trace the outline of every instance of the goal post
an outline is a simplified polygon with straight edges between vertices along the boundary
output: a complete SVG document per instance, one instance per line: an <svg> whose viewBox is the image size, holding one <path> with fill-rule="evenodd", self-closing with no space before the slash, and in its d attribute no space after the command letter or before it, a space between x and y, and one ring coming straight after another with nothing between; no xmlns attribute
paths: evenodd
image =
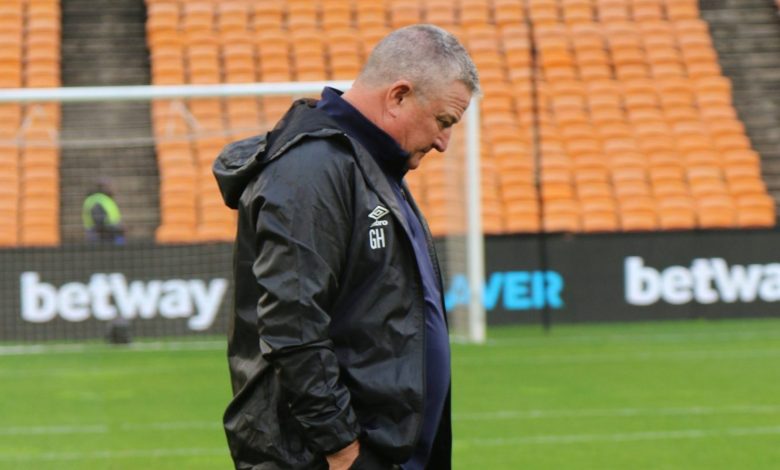
<svg viewBox="0 0 780 470"><path fill-rule="evenodd" d="M443 273L446 289L453 276L465 277L468 285L467 302L460 302L450 310L452 340L476 343L483 343L486 338L486 317L482 299L485 278L484 241L482 226L480 152L480 130L479 97L475 96L467 110L462 125L456 126L455 133L462 133L463 148L447 154L448 158L463 159L457 163L464 177L456 182L463 194L463 204L457 208L465 229L460 233L443 235L444 243L438 245L448 252L443 254ZM318 81L314 82L295 82L195 85L163 85L78 87L44 88L0 89L0 103L32 104L37 103L76 103L128 101L181 100L208 98L263 97L287 97L317 96L326 85L346 91L351 85L352 81ZM60 142L60 144L78 148L79 142ZM92 140L89 145L94 147L96 141Z"/></svg>
<svg viewBox="0 0 780 470"><path fill-rule="evenodd" d="M484 244L484 238L482 225L481 189L482 185L481 177L480 152L480 107L478 98L473 100L467 110L466 125L466 159L467 229L466 238L467 270L469 282L468 327L468 342L481 343L486 342L486 318L483 300L483 289L485 277Z"/></svg>

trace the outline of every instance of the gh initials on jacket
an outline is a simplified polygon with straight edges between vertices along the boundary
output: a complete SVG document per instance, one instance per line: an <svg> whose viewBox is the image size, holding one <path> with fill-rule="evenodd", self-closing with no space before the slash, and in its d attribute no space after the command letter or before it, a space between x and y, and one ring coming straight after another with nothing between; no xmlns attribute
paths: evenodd
<svg viewBox="0 0 780 470"><path fill-rule="evenodd" d="M381 205L377 205L368 216L374 220L369 229L369 240L370 248L373 250L381 249L386 247L386 241L384 227L388 225L388 220L380 220L390 212Z"/></svg>

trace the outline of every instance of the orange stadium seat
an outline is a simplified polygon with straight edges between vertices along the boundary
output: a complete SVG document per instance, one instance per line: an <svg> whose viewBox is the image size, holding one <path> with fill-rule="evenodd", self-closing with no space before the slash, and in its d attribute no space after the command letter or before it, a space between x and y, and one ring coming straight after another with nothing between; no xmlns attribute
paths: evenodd
<svg viewBox="0 0 780 470"><path fill-rule="evenodd" d="M657 219L656 208L654 200L648 196L643 194L632 194L619 200L618 206L621 228L625 231L649 231L657 229Z"/></svg>
<svg viewBox="0 0 780 470"><path fill-rule="evenodd" d="M389 10L390 26L394 29L414 24L419 23L421 19L421 12L419 7L419 3L415 0L395 0L389 4Z"/></svg>
<svg viewBox="0 0 780 470"><path fill-rule="evenodd" d="M769 227L775 224L775 202L765 191L760 193L743 195L737 197L736 202L737 211L736 212L738 226L743 228L762 227Z"/></svg>
<svg viewBox="0 0 780 470"><path fill-rule="evenodd" d="M667 16L670 21L686 20L691 19L697 19L699 16L698 0L664 0L664 4Z"/></svg>
<svg viewBox="0 0 780 470"><path fill-rule="evenodd" d="M688 196L682 195L665 195L667 196L658 195L658 216L660 228L664 230L690 230L695 228L697 223L696 216L696 211L693 202Z"/></svg>
<svg viewBox="0 0 780 470"><path fill-rule="evenodd" d="M581 230L580 215L580 210L576 201L572 199L559 199L555 200L548 200L543 203L543 216L542 225L545 232L577 232Z"/></svg>
<svg viewBox="0 0 780 470"><path fill-rule="evenodd" d="M619 229L619 225L614 202L610 197L594 197L593 198L581 199L582 213L582 230L585 232L613 232Z"/></svg>
<svg viewBox="0 0 780 470"><path fill-rule="evenodd" d="M423 11L425 21L445 28L449 28L456 24L456 14L454 2L447 0L426 0Z"/></svg>
<svg viewBox="0 0 780 470"><path fill-rule="evenodd" d="M251 22L252 30L260 32L270 29L281 29L283 26L283 20L285 13L285 3L275 0L259 0L250 3Z"/></svg>
<svg viewBox="0 0 780 470"><path fill-rule="evenodd" d="M697 201L699 220L699 226L702 228L731 228L736 226L736 213L733 201L730 195L724 194L707 194L701 196Z"/></svg>
<svg viewBox="0 0 780 470"><path fill-rule="evenodd" d="M217 28L222 32L239 31L246 31L248 26L249 18L247 4L243 2L235 1L225 1L217 4L218 16Z"/></svg>
<svg viewBox="0 0 780 470"><path fill-rule="evenodd" d="M327 0L322 3L321 18L322 28L327 31L336 29L353 28L353 11L351 2L347 0Z"/></svg>

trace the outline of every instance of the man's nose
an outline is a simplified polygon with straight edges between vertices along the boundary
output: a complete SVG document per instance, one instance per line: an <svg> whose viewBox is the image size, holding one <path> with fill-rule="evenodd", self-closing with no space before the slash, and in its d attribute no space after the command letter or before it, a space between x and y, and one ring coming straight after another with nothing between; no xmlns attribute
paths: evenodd
<svg viewBox="0 0 780 470"><path fill-rule="evenodd" d="M449 141L451 136L451 129L447 128L438 134L433 143L433 147L440 152L445 152L448 146Z"/></svg>

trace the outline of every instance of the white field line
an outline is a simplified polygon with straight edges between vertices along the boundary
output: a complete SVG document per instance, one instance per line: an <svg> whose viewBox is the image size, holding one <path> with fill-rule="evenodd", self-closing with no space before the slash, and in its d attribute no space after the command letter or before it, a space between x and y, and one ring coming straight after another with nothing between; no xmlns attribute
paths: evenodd
<svg viewBox="0 0 780 470"><path fill-rule="evenodd" d="M459 421L521 420L544 419L562 419L600 417L632 417L643 416L647 417L662 416L696 416L734 414L757 414L780 413L780 405L733 405L735 406L711 407L696 406L690 407L662 408L635 408L563 410L501 410L489 412L469 413L457 413L453 414L453 420Z"/></svg>
<svg viewBox="0 0 780 470"><path fill-rule="evenodd" d="M595 443L601 442L610 443L645 441L692 439L699 439L715 437L742 437L766 435L780 435L780 426L769 426L767 427L729 428L721 429L693 429L650 431L619 433L591 434L551 435L535 436L516 436L496 438L486 438L456 439L454 443L456 447L499 447L504 446L527 445Z"/></svg>
<svg viewBox="0 0 780 470"><path fill-rule="evenodd" d="M157 376L164 374L181 371L181 368L174 365L155 365L144 367L103 367L87 368L69 367L47 368L38 368L30 370L11 368L4 368L0 367L0 380L6 379L37 378L35 377L50 378L87 378L120 377L139 375L144 376ZM188 370L193 371L208 367L207 365L196 364L192 365L188 365Z"/></svg>
<svg viewBox="0 0 780 470"><path fill-rule="evenodd" d="M606 417L617 417L692 416L736 414L765 414L780 413L780 405L732 405L734 406L712 407L640 408L550 410L539 409L535 410L499 410L490 412L468 413L455 413L452 418L456 421L479 421L544 419ZM110 426L105 424L18 426L0 427L0 436L13 436L57 434L107 434L113 432L188 430L222 430L222 423L216 421L196 421L129 423L124 423L117 426Z"/></svg>
<svg viewBox="0 0 780 470"><path fill-rule="evenodd" d="M200 456L216 456L223 455L227 458L229 454L229 449L225 446L218 448L174 448L140 449L104 450L81 452L59 452L25 453L16 452L0 453L0 462L63 461L106 460L145 458L185 457Z"/></svg>
<svg viewBox="0 0 780 470"><path fill-rule="evenodd" d="M125 423L121 425L119 429L123 431L129 431L162 430L219 430L223 429L223 424L217 420L215 421L195 421L173 422L132 423Z"/></svg>
<svg viewBox="0 0 780 470"><path fill-rule="evenodd" d="M0 427L0 436L20 436L37 435L76 434L101 434L110 432L108 425L96 424L94 425L54 425L32 426L20 426Z"/></svg>
<svg viewBox="0 0 780 470"><path fill-rule="evenodd" d="M541 337L489 338L486 343L489 346L526 346L547 345L551 342L570 343L594 343L602 345L606 343L627 343L634 344L638 342L660 343L722 342L747 341L758 339L780 339L780 330L775 331L769 330L753 330L718 332L655 333L617 334L586 334L567 336L557 336L553 328L552 337Z"/></svg>
<svg viewBox="0 0 780 470"><path fill-rule="evenodd" d="M701 341L746 341L758 339L780 339L780 330L774 331L763 329L746 329L741 331L673 333L600 334L547 337L531 337L488 339L486 345L494 347L509 346L525 346L546 345L552 341L570 343L596 343L602 345L606 342L634 343L639 342L664 343L687 343ZM226 348L226 340L193 340L185 341L137 342L126 346L112 346L100 344L83 344L79 343L45 345L16 345L0 346L0 356L80 353L93 351L104 352L131 351L170 351L221 350ZM458 343L457 339L453 338L453 343ZM485 347L473 345L467 345L473 347Z"/></svg>
<svg viewBox="0 0 780 470"><path fill-rule="evenodd" d="M179 422L124 423L117 426L111 426L104 424L62 425L16 426L0 427L0 436L54 435L61 434L108 434L114 432L157 431L184 430L222 430L222 424L218 421L183 421Z"/></svg>
<svg viewBox="0 0 780 470"><path fill-rule="evenodd" d="M602 345L609 342L630 343L642 342L659 343L681 343L717 341L729 342L762 339L780 339L780 331L769 331L765 329L747 330L741 331L714 332L668 333L606 334L601 334L548 337L532 337L488 339L486 345L491 347L547 345L552 341L570 343L596 343ZM83 344L79 343L45 345L16 345L0 346L0 356L36 355L49 354L70 354L87 352L158 351L170 351L225 350L226 340L194 340L185 341L136 342L126 346L112 346L100 344ZM485 347L483 346L467 345L473 347ZM453 339L453 343L458 343L457 339Z"/></svg>
<svg viewBox="0 0 780 470"><path fill-rule="evenodd" d="M217 421L188 421L184 422L136 423L127 423L116 426L112 426L99 424L83 425L20 426L0 427L0 436L14 436L18 437L31 435L84 434L106 434L122 432L186 430L192 431L201 430L222 430L222 424Z"/></svg>
<svg viewBox="0 0 780 470"><path fill-rule="evenodd" d="M585 364L617 364L644 361L670 360L687 361L776 358L780 357L780 348L765 348L761 349L743 349L733 350L711 349L644 352L637 353L612 351L600 353L566 355L562 354L533 354L496 357L469 357L457 354L453 354L453 363L459 365L475 365L484 366L492 364L552 364L556 365ZM59 368L55 370L19 370L0 367L0 377L32 377L41 375L74 376L100 376L127 375L139 373L165 372L161 369L148 368L104 368L93 370L87 370L80 368ZM158 343L142 343L123 351L169 351L222 350L226 346L220 341L202 342ZM0 345L0 357L4 355L17 355L82 352L87 350L87 345L63 345L65 349L49 346L14 346L4 350ZM99 352L93 345L92 351ZM106 348L106 352L115 351ZM45 351L41 348L50 348Z"/></svg>
<svg viewBox="0 0 780 470"><path fill-rule="evenodd" d="M68 344L66 345L22 345L0 346L0 356L33 355L48 354L81 353L87 350L87 345L79 344Z"/></svg>
<svg viewBox="0 0 780 470"><path fill-rule="evenodd" d="M496 447L520 445L553 445L587 443L616 443L646 441L694 439L701 439L713 437L742 437L776 435L780 435L780 426L738 428L663 430L620 433L552 435L534 436L516 436L497 438L456 439L454 443L455 447ZM153 458L227 455L227 447L223 448L177 448L106 450L83 452L58 452L28 453L14 452L0 453L0 461L10 462L108 460L142 458Z"/></svg>
<svg viewBox="0 0 780 470"><path fill-rule="evenodd" d="M59 354L72 354L90 352L129 352L184 351L210 351L226 349L226 341L222 340L196 341L181 341L139 342L128 345L111 346L107 345L85 344L25 345L0 346L0 356L13 356Z"/></svg>
<svg viewBox="0 0 780 470"><path fill-rule="evenodd" d="M665 359L670 360L703 360L763 358L780 357L780 348L766 348L760 349L724 350L720 349L665 351L636 353L616 351L612 351L595 354L557 355L549 354L502 357L466 357L453 355L453 364L477 364L482 365L497 364L571 364L594 363L617 363Z"/></svg>

